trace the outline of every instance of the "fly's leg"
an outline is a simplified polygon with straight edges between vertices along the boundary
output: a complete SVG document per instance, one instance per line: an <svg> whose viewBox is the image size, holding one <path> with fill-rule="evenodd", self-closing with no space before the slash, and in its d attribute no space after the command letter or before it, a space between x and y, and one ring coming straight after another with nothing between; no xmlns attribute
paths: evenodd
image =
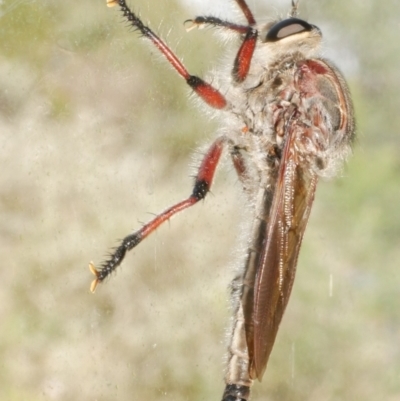
<svg viewBox="0 0 400 401"><path fill-rule="evenodd" d="M253 188L250 184L248 168L245 158L244 158L240 148L237 146L232 146L230 150L230 154L232 162L240 182L241 182L244 191L248 196L252 196Z"/></svg>
<svg viewBox="0 0 400 401"><path fill-rule="evenodd" d="M247 77L256 44L258 33L256 29L251 26L240 25L223 20L210 16L201 16L185 22L190 22L194 24L187 29L189 30L196 26L199 27L203 25L208 25L220 27L238 32L240 34L245 35L242 43L235 58L234 65L232 71L232 75L235 81L239 83L243 81Z"/></svg>
<svg viewBox="0 0 400 401"><path fill-rule="evenodd" d="M214 26L218 26L226 28L232 30L236 31L242 34L246 34L249 27L255 25L256 23L255 19L252 13L245 0L235 0L238 5L246 18L249 25L240 25L214 17L210 16L203 16L197 17L193 20L188 20L185 22L192 22L195 26L198 25L200 26L206 24Z"/></svg>
<svg viewBox="0 0 400 401"><path fill-rule="evenodd" d="M258 35L258 31L253 27L256 23L255 19L245 0L235 0L245 16L248 22L249 26L241 46L237 54L234 62L234 66L232 72L233 77L236 82L242 82L247 77L254 52Z"/></svg>
<svg viewBox="0 0 400 401"><path fill-rule="evenodd" d="M209 25L215 27L220 27L225 29L234 31L240 34L246 34L249 27L246 25L237 24L229 21L220 19L216 17L210 16L199 16L194 19L190 19L185 21L185 23L192 23L187 28L187 32L195 28L201 28L205 26L205 25Z"/></svg>
<svg viewBox="0 0 400 401"><path fill-rule="evenodd" d="M257 40L258 32L253 26L257 23L247 4L244 0L235 0L247 19L248 25L240 25L211 16L203 16L197 17L193 20L189 20L185 22L192 22L194 26L199 26L208 25L220 27L237 32L242 35L245 35L242 43L235 58L232 74L234 80L238 83L243 82L247 76L249 71Z"/></svg>
<svg viewBox="0 0 400 401"><path fill-rule="evenodd" d="M239 178L243 185L244 185L247 179L248 180L246 163L240 151L241 150L237 146L233 146L230 152L231 157L234 167Z"/></svg>
<svg viewBox="0 0 400 401"><path fill-rule="evenodd" d="M121 244L116 248L109 258L103 263L99 269L96 269L92 261L89 265L90 270L96 277L91 285L91 291L94 292L98 284L110 275L122 262L126 254L126 252L137 246L140 242L153 232L163 223L179 212L192 206L205 197L211 186L216 169L226 142L226 138L220 137L214 142L205 155L202 161L196 177L194 187L191 195L186 199L174 205L155 217L155 218L146 224L139 230L123 239Z"/></svg>
<svg viewBox="0 0 400 401"><path fill-rule="evenodd" d="M244 81L247 76L249 71L257 40L258 32L255 28L249 27L247 32L241 45L234 61L234 65L232 71L232 75L235 81L239 83Z"/></svg>
<svg viewBox="0 0 400 401"><path fill-rule="evenodd" d="M247 20L249 25L255 25L256 23L256 22L252 13L245 0L235 0L238 5L242 11L245 16Z"/></svg>
<svg viewBox="0 0 400 401"><path fill-rule="evenodd" d="M107 6L112 7L118 5L123 13L123 14L134 28L144 37L150 40L155 46L165 57L172 66L200 98L210 106L217 109L222 109L226 106L227 102L224 96L215 88L210 84L204 81L199 77L189 74L185 67L172 51L150 28L143 24L139 17L128 7L125 0L107 0Z"/></svg>

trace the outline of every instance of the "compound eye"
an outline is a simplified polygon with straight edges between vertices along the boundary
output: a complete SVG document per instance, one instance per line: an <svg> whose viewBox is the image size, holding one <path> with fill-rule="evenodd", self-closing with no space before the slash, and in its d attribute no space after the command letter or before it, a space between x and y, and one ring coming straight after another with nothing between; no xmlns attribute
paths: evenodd
<svg viewBox="0 0 400 401"><path fill-rule="evenodd" d="M310 31L316 27L310 24L303 20L296 18L290 18L279 22L272 27L268 32L265 39L266 42L273 42L278 41L282 39L302 32Z"/></svg>

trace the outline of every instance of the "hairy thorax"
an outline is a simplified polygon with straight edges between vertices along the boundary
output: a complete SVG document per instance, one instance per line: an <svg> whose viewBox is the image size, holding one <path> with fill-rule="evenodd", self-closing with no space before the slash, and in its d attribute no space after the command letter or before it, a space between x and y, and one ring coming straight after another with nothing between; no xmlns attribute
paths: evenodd
<svg viewBox="0 0 400 401"><path fill-rule="evenodd" d="M335 174L342 161L337 158L338 151L345 158L350 151L350 142L345 134L354 129L354 122L348 116L349 99L343 89L344 81L334 65L330 62L318 57L318 44L321 38L311 36L293 45L290 37L284 45L280 40L280 47L275 47L275 43L258 43L248 76L244 82L231 85L227 96L231 105L227 111L224 123L228 129L227 134L232 140L235 146L242 151L245 158L250 159L249 164L259 172L258 177L264 171L278 168L282 150L288 132L293 132L296 137L297 154L300 159L299 162L309 166L312 171L321 176L330 176Z"/></svg>

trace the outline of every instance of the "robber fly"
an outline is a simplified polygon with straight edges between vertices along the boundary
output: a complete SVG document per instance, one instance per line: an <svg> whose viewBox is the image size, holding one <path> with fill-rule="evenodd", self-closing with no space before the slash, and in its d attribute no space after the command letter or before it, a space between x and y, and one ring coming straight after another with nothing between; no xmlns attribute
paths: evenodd
<svg viewBox="0 0 400 401"><path fill-rule="evenodd" d="M223 149L227 149L240 181L247 195L253 217L247 250L241 271L233 281L232 290L234 316L230 339L223 401L245 401L249 399L251 385L255 379L262 379L293 284L301 242L306 227L319 176L333 176L350 153L355 131L352 103L346 82L333 63L319 56L318 50L322 36L319 28L297 17L298 2L293 1L288 18L263 24L257 23L245 0L234 0L247 19L247 24L239 24L210 16L197 17L188 21L192 27L211 26L236 33L240 43L231 71L223 72L213 85L190 73L166 44L131 11L124 0L108 0L108 6L118 5L126 18L139 34L151 41L198 97L222 115L223 130L204 155L190 196L164 211L136 232L126 237L99 269L90 262L90 268L95 277L91 287L92 291L121 264L127 251L133 248L172 216L202 200L209 191Z"/></svg>

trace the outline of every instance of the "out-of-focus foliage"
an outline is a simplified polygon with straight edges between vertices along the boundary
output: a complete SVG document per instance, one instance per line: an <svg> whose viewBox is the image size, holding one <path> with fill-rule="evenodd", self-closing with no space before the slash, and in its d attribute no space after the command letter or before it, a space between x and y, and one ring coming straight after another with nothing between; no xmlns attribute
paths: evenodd
<svg viewBox="0 0 400 401"><path fill-rule="evenodd" d="M0 124L1 128L0 221L1 287L0 400L175 400L216 400L221 398L225 330L230 316L227 287L239 252L242 202L239 184L228 162L217 179L211 196L164 227L130 254L117 275L99 288L95 296L89 294L90 274L86 264L92 259L98 264L111 245L153 215L191 192L191 158L198 147L212 139L216 126L187 99L188 91L183 82L151 47L128 28L116 9L108 9L103 1L7 1L0 2ZM254 386L253 400L337 400L392 401L400 399L400 316L398 309L400 242L400 112L400 59L398 47L400 5L398 1L348 0L325 1L301 0L301 16L321 27L326 41L326 56L335 60L349 80L355 103L359 134L352 159L340 179L320 184L301 254L295 286L263 384ZM212 14L212 4L198 2L195 12L187 2L138 0L130 2L183 59L189 70L201 76L214 67L227 44L214 39L212 30L185 32L183 21L197 13ZM250 1L257 15L286 14L290 1Z"/></svg>

